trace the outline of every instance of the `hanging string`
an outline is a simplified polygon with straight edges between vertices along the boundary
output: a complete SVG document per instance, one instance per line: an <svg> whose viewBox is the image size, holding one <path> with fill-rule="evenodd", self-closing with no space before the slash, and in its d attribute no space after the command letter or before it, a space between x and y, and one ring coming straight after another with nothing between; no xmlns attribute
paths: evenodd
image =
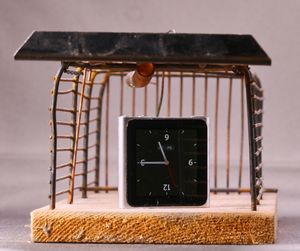
<svg viewBox="0 0 300 251"><path fill-rule="evenodd" d="M162 72L162 79L161 88L161 92L158 106L157 107L156 117L158 117L160 113L163 100L164 92L164 84L165 72Z"/></svg>

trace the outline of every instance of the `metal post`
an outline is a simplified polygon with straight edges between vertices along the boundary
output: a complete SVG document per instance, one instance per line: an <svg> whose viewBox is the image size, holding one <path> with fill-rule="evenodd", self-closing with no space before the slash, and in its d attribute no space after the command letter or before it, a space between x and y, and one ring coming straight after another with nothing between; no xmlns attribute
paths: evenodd
<svg viewBox="0 0 300 251"><path fill-rule="evenodd" d="M88 161L88 157L89 141L89 137L90 111L91 97L93 86L93 80L91 75L92 73L90 70L88 78L89 82L86 95L87 99L85 103L85 119L86 123L84 129L83 145L85 150L83 153L83 167L82 186L82 198L87 198L87 181Z"/></svg>
<svg viewBox="0 0 300 251"><path fill-rule="evenodd" d="M245 86L246 92L247 106L248 120L249 150L250 172L250 181L251 203L251 209L256 212L257 208L256 197L257 197L256 192L256 180L255 169L256 165L255 150L255 126L254 109L254 105L253 101L251 97L251 84L253 81L252 75L249 69L245 69L244 71L245 77Z"/></svg>
<svg viewBox="0 0 300 251"><path fill-rule="evenodd" d="M97 117L98 119L96 123L96 153L95 172L95 187L99 187L100 171L100 152L101 140L100 142L101 136L101 131L102 111L102 105L103 97L106 85L106 81L108 80L108 76L107 76L101 86L99 92L97 104ZM95 190L95 193L98 193L99 191L100 190Z"/></svg>

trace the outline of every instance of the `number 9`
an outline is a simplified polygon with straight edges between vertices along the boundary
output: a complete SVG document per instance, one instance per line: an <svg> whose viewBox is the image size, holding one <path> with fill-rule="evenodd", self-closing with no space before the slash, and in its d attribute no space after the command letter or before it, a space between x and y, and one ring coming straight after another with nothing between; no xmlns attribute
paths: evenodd
<svg viewBox="0 0 300 251"><path fill-rule="evenodd" d="M169 134L165 134L164 137L166 142L167 141L169 140Z"/></svg>

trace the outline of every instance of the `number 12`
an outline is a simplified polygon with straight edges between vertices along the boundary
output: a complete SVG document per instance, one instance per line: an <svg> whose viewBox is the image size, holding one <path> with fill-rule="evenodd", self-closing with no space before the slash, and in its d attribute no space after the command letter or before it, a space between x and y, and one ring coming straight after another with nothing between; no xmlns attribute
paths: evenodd
<svg viewBox="0 0 300 251"><path fill-rule="evenodd" d="M170 191L171 190L170 185L171 184L163 184L163 190L166 191Z"/></svg>

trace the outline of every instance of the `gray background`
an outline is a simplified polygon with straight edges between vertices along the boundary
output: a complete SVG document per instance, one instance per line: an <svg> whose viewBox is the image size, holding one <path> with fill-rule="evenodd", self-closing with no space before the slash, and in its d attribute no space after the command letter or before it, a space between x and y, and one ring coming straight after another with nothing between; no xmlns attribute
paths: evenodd
<svg viewBox="0 0 300 251"><path fill-rule="evenodd" d="M178 32L199 33L225 33L252 34L273 60L272 67L252 67L253 71L257 72L264 85L266 100L264 138L264 159L266 166L273 165L297 165L300 160L298 143L300 139L297 126L300 120L298 93L300 88L297 77L299 72L298 60L300 53L300 31L299 27L300 17L300 1L238 1L230 0L225 3L218 1L113 1L35 1L31 0L23 1L1 1L0 16L0 25L1 29L0 38L1 44L0 53L1 61L0 76L1 80L0 103L1 110L0 133L0 154L44 154L49 145L48 138L49 131L47 106L51 103L49 92L52 87L52 77L59 65L58 63L40 62L15 62L12 55L33 30L106 31L165 32L172 28Z"/></svg>
<svg viewBox="0 0 300 251"><path fill-rule="evenodd" d="M258 73L264 86L266 99L265 103L264 154L266 184L281 188L279 203L279 218L282 226L279 232L279 248L290 248L287 243L300 243L299 231L296 225L299 224L299 192L298 185L300 155L298 125L300 121L299 104L299 82L300 28L300 1L258 1L233 0L223 1L173 1L169 0L161 1L156 0L148 1L90 1L79 1L0 0L0 88L0 242L0 247L15 248L33 248L25 243L29 239L27 227L23 229L23 225L28 223L28 215L29 211L46 203L49 158L48 154L49 144L48 136L50 131L48 123L49 115L47 110L51 100L49 93L52 86L52 77L59 66L59 62L15 62L12 55L33 30L67 31L104 31L165 32L172 28L178 32L195 33L227 33L252 34L272 59L272 67L252 67L252 70ZM43 249L37 245L36 249Z"/></svg>

